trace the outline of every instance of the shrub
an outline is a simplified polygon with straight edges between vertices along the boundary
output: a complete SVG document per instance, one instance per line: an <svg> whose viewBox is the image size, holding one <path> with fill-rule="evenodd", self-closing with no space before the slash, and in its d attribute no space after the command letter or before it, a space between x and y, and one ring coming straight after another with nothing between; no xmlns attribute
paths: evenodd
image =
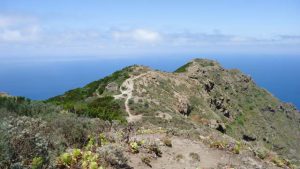
<svg viewBox="0 0 300 169"><path fill-rule="evenodd" d="M225 143L221 141L215 141L211 143L210 146L211 148L224 149L226 148L226 143Z"/></svg>
<svg viewBox="0 0 300 169"><path fill-rule="evenodd" d="M135 142L131 142L130 144L130 148L132 153L138 153L139 151L139 147L138 143L134 141Z"/></svg>
<svg viewBox="0 0 300 169"><path fill-rule="evenodd" d="M261 159L265 159L269 154L268 150L264 148L258 148L254 151L255 153L255 155Z"/></svg>
<svg viewBox="0 0 300 169"><path fill-rule="evenodd" d="M199 154L192 152L188 155L192 158L192 159L196 161L200 161L200 157Z"/></svg>
<svg viewBox="0 0 300 169"><path fill-rule="evenodd" d="M46 125L43 121L24 116L22 117L18 117L16 118L12 117L3 119L6 122L1 124L1 130L5 131L3 133L8 141L6 146L9 153L7 158L12 159L16 162L20 162L24 161L31 162L34 157L43 157L43 158L48 156L49 147L48 146L50 141L48 140L46 134L43 132L48 129Z"/></svg>
<svg viewBox="0 0 300 169"><path fill-rule="evenodd" d="M175 159L177 160L175 161L179 161L183 159L185 157L181 154L177 154L179 155L176 155Z"/></svg>
<svg viewBox="0 0 300 169"><path fill-rule="evenodd" d="M151 163L150 165L151 161L151 158L149 157L142 157L141 160L143 163L152 168Z"/></svg>
<svg viewBox="0 0 300 169"><path fill-rule="evenodd" d="M42 157L37 157L33 158L31 165L32 169L38 169L42 168L44 161Z"/></svg>
<svg viewBox="0 0 300 169"><path fill-rule="evenodd" d="M110 96L105 96L107 97L102 97L95 100L89 103L80 103L81 105L77 110L75 105L78 105L78 103L68 103L72 106L66 108L70 111L71 111L75 112L80 115L85 115L89 117L94 117L109 121L118 120L122 122L125 122L124 113L120 105L114 98Z"/></svg>
<svg viewBox="0 0 300 169"><path fill-rule="evenodd" d="M149 147L149 151L154 153L157 157L162 157L162 152L159 148L158 145L154 144L151 144Z"/></svg>
<svg viewBox="0 0 300 169"><path fill-rule="evenodd" d="M164 145L168 147L172 147L172 141L168 138L164 138L163 141Z"/></svg>
<svg viewBox="0 0 300 169"><path fill-rule="evenodd" d="M121 147L114 145L111 144L104 146L98 149L97 150L97 151L106 162L112 166L114 166L116 168L126 168L128 166L127 163L127 159L124 155Z"/></svg>
<svg viewBox="0 0 300 169"><path fill-rule="evenodd" d="M57 168L74 168L93 169L103 169L101 165L100 164L101 159L98 153L87 150L74 149L72 152L73 153L64 153L59 156L57 163Z"/></svg>
<svg viewBox="0 0 300 169"><path fill-rule="evenodd" d="M60 162L64 165L66 166L70 166L72 162L72 157L70 153L63 153L61 156L60 154L59 161Z"/></svg>
<svg viewBox="0 0 300 169"><path fill-rule="evenodd" d="M59 107L49 103L50 104L46 104L40 101L32 101L29 99L22 97L0 97L0 102L1 116L8 115L27 116L39 116L55 112L59 112L60 110L60 108Z"/></svg>
<svg viewBox="0 0 300 169"><path fill-rule="evenodd" d="M130 105L134 104L134 100L133 99L129 99L128 104Z"/></svg>
<svg viewBox="0 0 300 169"><path fill-rule="evenodd" d="M232 150L232 152L236 154L240 154L241 148L241 144L239 142L235 144Z"/></svg>
<svg viewBox="0 0 300 169"><path fill-rule="evenodd" d="M98 169L98 165L97 162L93 161L92 161L89 166L89 169Z"/></svg>
<svg viewBox="0 0 300 169"><path fill-rule="evenodd" d="M276 166L280 167L284 167L285 165L285 161L282 159L276 156L271 159L271 160Z"/></svg>
<svg viewBox="0 0 300 169"><path fill-rule="evenodd" d="M79 149L74 149L72 153L72 157L76 160L81 156L81 150Z"/></svg>
<svg viewBox="0 0 300 169"><path fill-rule="evenodd" d="M107 138L105 137L104 133L102 133L99 135L99 139L101 144L100 146L107 145L109 142Z"/></svg>

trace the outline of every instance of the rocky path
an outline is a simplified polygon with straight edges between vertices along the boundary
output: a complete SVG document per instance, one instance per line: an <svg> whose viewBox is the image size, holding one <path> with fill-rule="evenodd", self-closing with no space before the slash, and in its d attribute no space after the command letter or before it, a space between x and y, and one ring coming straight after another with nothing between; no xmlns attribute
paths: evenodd
<svg viewBox="0 0 300 169"><path fill-rule="evenodd" d="M194 141L184 138L174 136L169 138L172 142L172 147L160 146L160 150L162 151L162 157L156 158L152 158L150 163L152 169L219 169L263 169L267 168L272 169L279 169L279 168L271 164L261 161L261 160L247 154L236 154L232 153L222 150L211 148L203 143L199 141ZM128 153L127 155L129 159L129 165L134 168L145 169L151 168L142 162L142 157L148 157L152 156L142 151L138 154L132 154ZM144 134L142 135L137 135L130 139L135 140L146 140L150 142L156 142L159 146L160 141L166 136L163 134Z"/></svg>
<svg viewBox="0 0 300 169"><path fill-rule="evenodd" d="M131 112L129 105L129 101L132 97L132 93L134 89L134 80L135 80L141 77L146 75L148 73L144 73L137 76L131 77L125 80L121 86L120 88L121 94L117 95L114 96L115 99L125 98L125 109L128 114L127 121L130 122L135 122L141 119L142 117L142 115L133 115Z"/></svg>

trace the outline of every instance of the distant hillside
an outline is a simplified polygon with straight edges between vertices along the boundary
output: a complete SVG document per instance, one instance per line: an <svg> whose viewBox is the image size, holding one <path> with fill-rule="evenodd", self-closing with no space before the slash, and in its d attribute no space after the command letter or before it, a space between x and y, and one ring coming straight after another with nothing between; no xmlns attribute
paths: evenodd
<svg viewBox="0 0 300 169"><path fill-rule="evenodd" d="M184 167L193 168L200 166L204 168L224 168L228 167L261 168L296 168L300 163L300 112L292 105L283 103L267 91L257 86L251 77L245 75L238 70L227 70L215 61L203 59L195 59L173 72L162 72L145 67L136 65L124 68L103 79L91 83L82 88L72 90L43 102L39 102L39 113L29 113L25 115L30 125L36 119L42 120L49 129L44 128L39 130L48 132L40 133L48 144L53 146L46 149L47 155L37 152L44 159L43 164L55 165L53 160L57 155L65 150L79 148L79 158L69 164L59 163L60 168L67 168L84 165L84 162L80 161L86 149L102 157L103 145L128 147L132 154L123 149L118 149L124 161L118 163L105 156L102 160L103 166L114 168L147 168L152 165L156 168L180 168ZM14 112L16 116L5 119L13 125L18 124L13 120L21 118L21 111L12 109L7 111ZM27 100L26 104L22 103L21 107L31 107L26 111L30 112L34 110L33 102ZM6 110L8 105L19 106L14 99L2 105ZM43 113L43 104L52 107L53 112ZM58 142L48 138L56 133ZM15 154L21 162L25 154ZM147 145L160 139L154 147ZM235 159L231 161L222 160L223 157ZM10 140L15 137L4 132ZM197 160L193 162L185 162L185 158L191 160ZM212 162L205 163L201 159L205 159ZM222 158L217 156L213 153L221 154ZM98 167L101 160L99 159L96 163ZM55 133L50 132L54 126ZM200 154L208 152L205 157ZM33 154L26 159L34 158ZM59 149L61 142L65 143ZM7 125L1 127L7 129ZM3 117L8 116L7 112ZM172 147L171 149L163 146Z"/></svg>
<svg viewBox="0 0 300 169"><path fill-rule="evenodd" d="M293 105L287 104L281 102L266 90L258 87L249 76L245 75L238 70L227 70L221 67L220 64L214 61L202 59L196 59L179 68L173 73L155 71L143 66L132 66L116 73L102 80L94 82L81 89L68 92L64 95L51 99L57 101L61 99L64 104L69 97L75 95L80 90L89 90L89 86L92 84L100 83L96 89L88 91L93 94L80 96L79 102L84 102L89 104L90 100L98 98L104 98L110 96L115 97L128 87L126 83L122 85L122 81L129 77L133 78L134 86L132 92L132 96L128 102L131 115L141 116L140 121L149 121L157 125L170 126L179 127L174 123L178 123L186 118L195 124L209 126L240 140L244 140L254 144L263 144L269 149L275 151L288 158L299 162L300 156L300 149L298 145L300 138L300 116L299 112ZM124 102L128 99L126 95L114 100ZM76 104L73 108L76 110ZM104 80L108 78L112 80Z"/></svg>

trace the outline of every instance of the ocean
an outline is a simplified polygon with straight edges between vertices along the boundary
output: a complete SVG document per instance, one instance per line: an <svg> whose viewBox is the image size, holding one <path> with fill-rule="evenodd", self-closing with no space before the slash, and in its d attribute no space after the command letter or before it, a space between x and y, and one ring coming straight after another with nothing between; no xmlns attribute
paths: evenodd
<svg viewBox="0 0 300 169"><path fill-rule="evenodd" d="M205 58L217 60L223 67L230 69L235 68L239 69L246 74L251 76L259 86L266 89L283 101L292 103L300 109L300 56L270 56L258 55L254 56L248 55L197 55L193 54L188 56L157 56L152 56L136 57L128 59L90 59L70 61L28 61L0 62L0 91L9 93L10 95L23 96L36 100L46 99L63 93L68 90L75 88L84 86L86 84L104 77L126 66L134 64L139 64L148 66L154 69L165 71L173 71L186 63L193 58Z"/></svg>

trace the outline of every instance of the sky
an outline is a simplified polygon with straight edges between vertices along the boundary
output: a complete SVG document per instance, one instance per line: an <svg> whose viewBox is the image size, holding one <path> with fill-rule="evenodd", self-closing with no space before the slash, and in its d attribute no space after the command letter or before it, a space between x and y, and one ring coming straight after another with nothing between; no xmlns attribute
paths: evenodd
<svg viewBox="0 0 300 169"><path fill-rule="evenodd" d="M185 1L179 0L89 0L82 1L66 0L0 0L0 60L4 61L17 60L57 60L62 59L69 60L99 58L137 57L147 55L161 55L201 53L231 54L300 55L300 0L253 0L249 1L241 0L189 0Z"/></svg>

